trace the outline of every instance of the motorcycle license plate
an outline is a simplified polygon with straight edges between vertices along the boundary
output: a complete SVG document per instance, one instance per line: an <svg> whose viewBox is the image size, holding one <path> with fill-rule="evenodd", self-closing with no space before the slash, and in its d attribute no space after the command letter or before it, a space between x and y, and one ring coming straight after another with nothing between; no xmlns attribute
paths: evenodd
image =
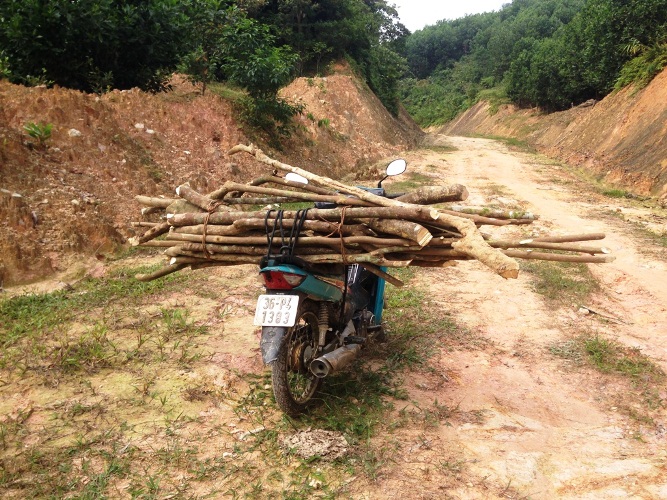
<svg viewBox="0 0 667 500"><path fill-rule="evenodd" d="M258 299L254 320L254 325L261 326L268 326L289 327L294 326L296 318L299 301L299 296L295 295L260 295Z"/></svg>

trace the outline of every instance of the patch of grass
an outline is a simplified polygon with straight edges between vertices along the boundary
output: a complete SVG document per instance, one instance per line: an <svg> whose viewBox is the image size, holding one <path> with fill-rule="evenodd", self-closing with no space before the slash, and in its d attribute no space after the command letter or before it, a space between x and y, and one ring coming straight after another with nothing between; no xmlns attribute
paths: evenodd
<svg viewBox="0 0 667 500"><path fill-rule="evenodd" d="M100 279L84 279L68 289L49 293L18 296L0 301L0 369L23 366L23 370L33 367L58 367L66 372L83 368L90 369L109 365L114 357L119 353L107 333L108 322L104 319L104 311L126 304L134 303L185 283L188 278L171 276L149 282L139 282L134 278L134 274L153 271L157 266L143 266L139 268L121 268ZM92 315L95 310L100 310L98 317ZM73 323L79 324L72 330Z"/></svg>
<svg viewBox="0 0 667 500"><path fill-rule="evenodd" d="M108 330L106 325L100 323L84 334L73 339L66 337L58 343L50 357L54 360L53 366L58 367L66 372L70 372L84 369L88 371L111 365L111 359L119 352L114 343L107 337Z"/></svg>
<svg viewBox="0 0 667 500"><path fill-rule="evenodd" d="M432 151L438 153L448 153L453 152L458 150L459 149L454 146L450 145L442 145L440 144L436 145L432 145L426 144L421 147L423 149Z"/></svg>
<svg viewBox="0 0 667 500"><path fill-rule="evenodd" d="M242 89L230 85L226 83L216 82L210 82L207 87L210 92L226 100L233 102L240 102L247 96L247 92Z"/></svg>
<svg viewBox="0 0 667 500"><path fill-rule="evenodd" d="M140 282L133 278L135 274L152 272L162 265L153 265L131 269L121 268L114 271L107 277L99 279L86 279L67 289L43 294L31 294L9 298L0 302L0 341L5 348L25 335L52 329L76 315L88 312L94 308L105 306L116 300L137 299L157 293L176 281L174 275L149 282Z"/></svg>
<svg viewBox="0 0 667 500"><path fill-rule="evenodd" d="M439 348L458 348L465 349L484 345L484 340L456 323L446 311L441 310L429 301L427 293L423 288L413 284L400 288L390 287L387 293L385 319L389 340L387 346L387 362L392 369L400 369L424 366L429 357ZM411 267L391 272L407 284L415 276L415 272Z"/></svg>
<svg viewBox="0 0 667 500"><path fill-rule="evenodd" d="M527 260L521 262L521 269L531 274L534 278L532 285L534 290L551 302L563 305L569 303L583 304L590 295L599 289L599 285L591 273L586 264L543 261L533 261Z"/></svg>
<svg viewBox="0 0 667 500"><path fill-rule="evenodd" d="M617 342L609 340L599 336L596 336L582 339L584 350L590 360L597 369L604 373L610 373L619 374L637 380L645 380L657 377L664 378L665 373L637 348L631 348L624 346Z"/></svg>
<svg viewBox="0 0 667 500"><path fill-rule="evenodd" d="M588 366L607 376L615 378L622 387L609 395L613 405L639 424L654 424L653 414L666 406L666 402L660 393L667 377L663 370L637 348L630 347L600 335L587 332L565 341L553 344L548 348L553 355L571 361L576 366Z"/></svg>
<svg viewBox="0 0 667 500"><path fill-rule="evenodd" d="M392 193L403 192L408 192L423 186L433 185L434 181L433 177L416 172L410 172L400 178L402 179L391 183L391 185L387 187Z"/></svg>
<svg viewBox="0 0 667 500"><path fill-rule="evenodd" d="M477 101L487 101L489 104L489 114L492 116L497 113L502 105L510 104L511 100L507 96L506 89L502 87L495 87L488 89L484 89L480 91L477 97Z"/></svg>
<svg viewBox="0 0 667 500"><path fill-rule="evenodd" d="M667 230L661 233L657 233L647 227L639 221L627 217L621 212L613 210L604 211L605 214L617 219L619 219L628 224L635 234L647 239L647 240L660 247L667 248ZM667 256L664 252L658 256L665 258ZM647 251L646 247L642 246L641 251ZM648 253L656 253L648 251Z"/></svg>
<svg viewBox="0 0 667 500"><path fill-rule="evenodd" d="M304 419L304 423L316 426L324 429L342 432L352 444L368 439L374 435L378 426L383 422L383 417L393 406L391 399L404 397L391 374L386 369L374 370L363 363L358 363L354 370L334 375L326 380L319 397L321 404Z"/></svg>
<svg viewBox="0 0 667 500"><path fill-rule="evenodd" d="M602 192L603 195L612 198L627 198L631 197L627 191L620 189L603 189Z"/></svg>
<svg viewBox="0 0 667 500"><path fill-rule="evenodd" d="M490 196L509 196L510 194L508 187L491 182L484 185L483 188L486 194Z"/></svg>
<svg viewBox="0 0 667 500"><path fill-rule="evenodd" d="M493 135L480 135L474 134L473 137L477 137L494 140L502 143L506 145L509 149L513 151L517 151L536 154L537 150L526 141L513 137L509 137Z"/></svg>
<svg viewBox="0 0 667 500"><path fill-rule="evenodd" d="M425 292L415 285L398 290L389 287L386 313L389 343L369 348L355 366L324 381L321 404L301 420L292 420L279 413L273 400L270 372L241 376L215 359L203 357L207 352L216 357L219 339L206 335L222 319L213 309L203 312L180 302L185 293L199 298L201 284L181 274L146 283L136 282L133 274L153 270L122 268L101 279L83 280L68 290L47 294L18 297L1 302L0 333L7 342L13 322L23 326L7 346L16 353L15 363L1 367L7 415L0 416L0 496L23 498L113 498L121 495L142 498L194 498L205 490L210 497L287 498L338 498L347 494L346 486L354 476L378 477L391 462L397 448L377 436L391 425L388 418L398 401L407 401L401 378L413 367L426 370L430 352L464 334L444 313L429 311ZM341 431L351 445L349 456L329 463L319 456L303 460L281 447L281 436L309 427ZM414 421L430 427L444 421L452 409L438 402L422 411ZM8 395L23 391L34 406L22 407ZM417 276L414 269L399 270L398 274L406 282ZM210 275L202 286L209 291L216 277Z"/></svg>

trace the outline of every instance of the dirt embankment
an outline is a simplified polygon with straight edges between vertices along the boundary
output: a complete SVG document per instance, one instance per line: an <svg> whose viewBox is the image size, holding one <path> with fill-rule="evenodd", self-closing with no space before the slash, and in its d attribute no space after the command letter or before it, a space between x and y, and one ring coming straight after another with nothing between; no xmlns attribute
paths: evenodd
<svg viewBox="0 0 667 500"><path fill-rule="evenodd" d="M504 106L495 114L491 113L488 103L482 101L442 129L440 133L455 135L481 134L515 137L527 141L543 152L574 165L579 165L589 169L606 182L625 188L637 194L657 196L667 200L667 70L663 70L646 88L638 91L632 88L626 88L598 102L579 106L563 112L546 115L534 110L522 110L512 106Z"/></svg>
<svg viewBox="0 0 667 500"><path fill-rule="evenodd" d="M189 84L175 79L173 92L154 95L135 90L111 92L101 96L63 89L27 88L0 81L0 286L30 281L70 268L72 263L95 257L102 259L120 247L132 233L130 222L136 220L140 207L134 200L136 194L169 195L176 186L186 182L204 192L212 191L228 180L247 182L267 168L242 155L227 157L226 152L234 145L251 141L262 144L262 137L248 137L237 118L237 113L229 102L210 92L203 96ZM422 132L405 114L395 120L385 109L374 95L348 72L326 78L300 79L284 90L285 96L306 106L297 121L297 130L283 151L277 152L265 147L267 153L295 165L332 176L357 169L415 145ZM40 143L25 132L24 125L31 123L53 125L51 137Z"/></svg>

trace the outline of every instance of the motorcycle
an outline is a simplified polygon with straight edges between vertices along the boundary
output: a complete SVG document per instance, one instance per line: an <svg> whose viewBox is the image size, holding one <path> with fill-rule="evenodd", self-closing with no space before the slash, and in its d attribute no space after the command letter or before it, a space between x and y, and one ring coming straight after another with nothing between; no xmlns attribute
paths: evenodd
<svg viewBox="0 0 667 500"><path fill-rule="evenodd" d="M271 366L273 390L276 402L283 412L296 418L306 411L326 377L340 371L351 363L370 342L384 340L382 317L384 305L385 280L358 264L340 266L333 271L320 266L313 266L293 254L294 247L298 242L299 224L293 224L288 241L274 255L271 250L276 228L280 226L280 213L276 213L271 232L267 223L267 237L269 241L269 251L262 261L259 272L267 291L258 298L254 324L262 327L260 346L264 363ZM388 177L402 174L408 166L404 159L397 159L388 164L384 177L375 188L362 188L380 196L388 196L381 184ZM291 172L285 177L289 180L306 183L306 179ZM334 204L316 203L316 208L333 208ZM306 211L301 211L295 219L304 221Z"/></svg>

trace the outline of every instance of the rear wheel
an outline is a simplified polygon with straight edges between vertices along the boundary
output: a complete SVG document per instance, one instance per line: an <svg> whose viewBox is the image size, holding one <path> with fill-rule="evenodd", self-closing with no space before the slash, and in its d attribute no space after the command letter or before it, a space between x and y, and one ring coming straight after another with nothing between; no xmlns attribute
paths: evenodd
<svg viewBox="0 0 667 500"><path fill-rule="evenodd" d="M309 405L321 383L321 379L315 376L309 369L310 363L316 356L319 333L317 307L313 302L305 300L300 304L295 325L289 328L281 342L277 358L272 367L272 380L275 399L282 411L291 416L296 417L303 413Z"/></svg>

